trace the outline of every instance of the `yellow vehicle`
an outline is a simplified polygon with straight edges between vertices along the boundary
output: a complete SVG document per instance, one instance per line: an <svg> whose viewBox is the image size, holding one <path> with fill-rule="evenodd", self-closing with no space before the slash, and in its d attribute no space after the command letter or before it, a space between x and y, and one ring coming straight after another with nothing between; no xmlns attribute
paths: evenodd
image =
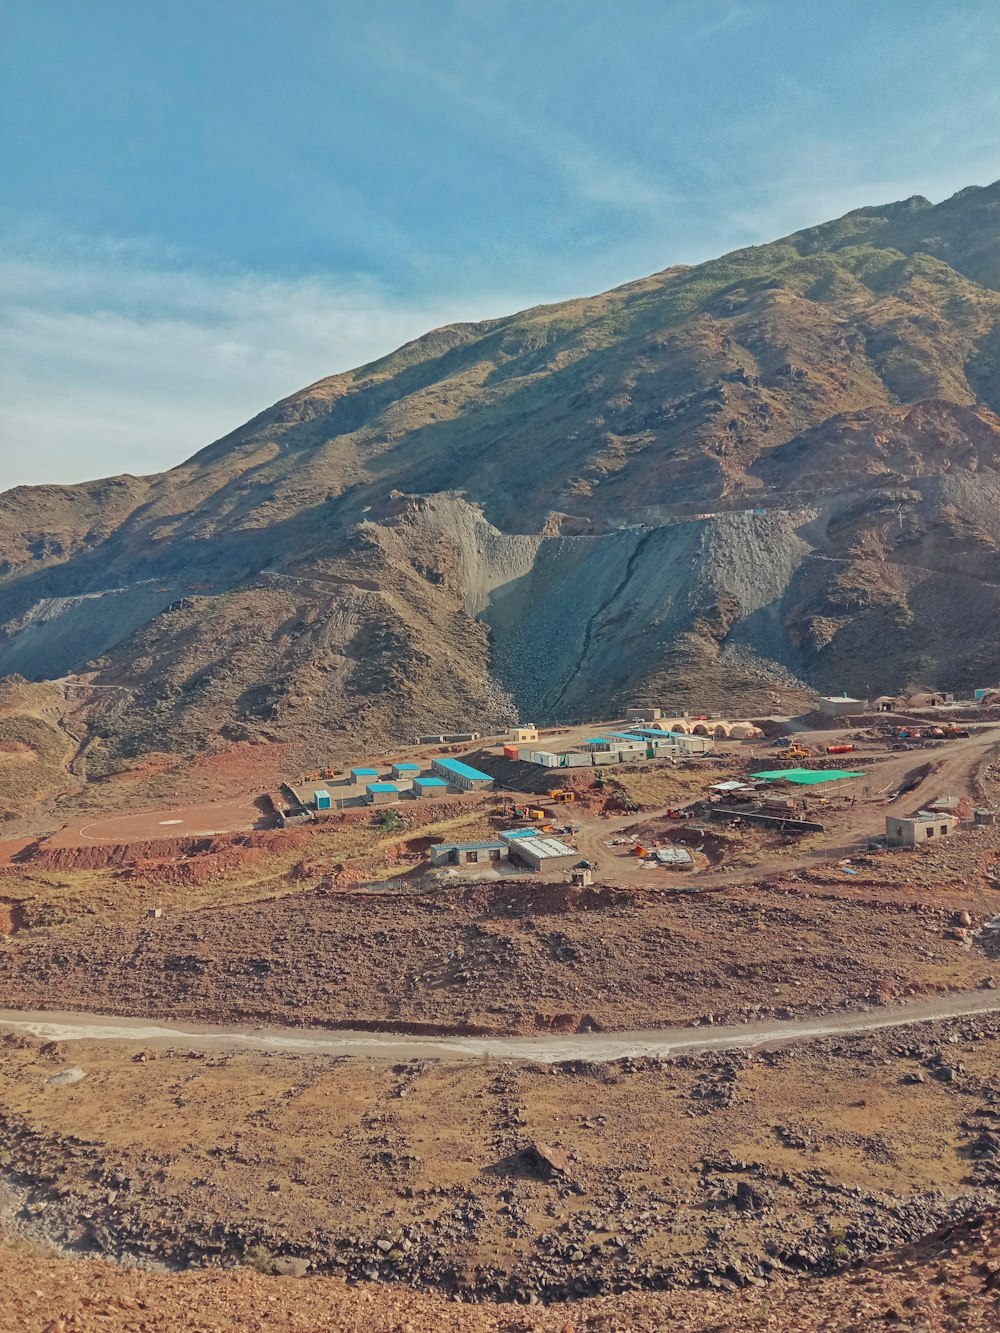
<svg viewBox="0 0 1000 1333"><path fill-rule="evenodd" d="M787 749L780 753L780 757L784 759L798 759L812 756L812 750L797 743L793 742Z"/></svg>

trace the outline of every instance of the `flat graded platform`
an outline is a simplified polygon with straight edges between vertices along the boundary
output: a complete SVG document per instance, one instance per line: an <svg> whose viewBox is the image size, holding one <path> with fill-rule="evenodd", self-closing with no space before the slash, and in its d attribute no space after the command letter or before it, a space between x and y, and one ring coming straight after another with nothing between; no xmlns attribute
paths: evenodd
<svg viewBox="0 0 1000 1333"><path fill-rule="evenodd" d="M258 800L244 796L227 801L203 803L191 806L143 812L129 815L119 814L102 819L68 826L46 841L49 848L84 846L91 843L123 843L146 842L170 838L195 837L251 830L262 825L264 815Z"/></svg>

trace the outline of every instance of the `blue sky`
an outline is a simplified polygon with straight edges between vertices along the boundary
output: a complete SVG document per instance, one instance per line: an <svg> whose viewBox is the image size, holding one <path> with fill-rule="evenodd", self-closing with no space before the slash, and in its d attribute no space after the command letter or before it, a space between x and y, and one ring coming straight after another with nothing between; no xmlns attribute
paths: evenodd
<svg viewBox="0 0 1000 1333"><path fill-rule="evenodd" d="M534 303L597 291L679 261L692 262L866 205L919 193L934 199L1000 177L1000 15L996 1L772 0L256 0L4 0L0 25L6 68L0 88L0 487L169 467L279 397L323 375L363 362L438 323L500 314Z"/></svg>

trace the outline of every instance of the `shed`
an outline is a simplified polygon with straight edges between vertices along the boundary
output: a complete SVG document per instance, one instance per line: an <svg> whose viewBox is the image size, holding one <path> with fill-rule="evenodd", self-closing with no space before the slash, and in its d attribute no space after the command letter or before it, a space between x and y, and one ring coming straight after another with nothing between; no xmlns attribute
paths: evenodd
<svg viewBox="0 0 1000 1333"><path fill-rule="evenodd" d="M421 765L410 762L393 763L391 767L393 777L399 779L410 780L416 777L421 771Z"/></svg>
<svg viewBox="0 0 1000 1333"><path fill-rule="evenodd" d="M413 790L419 797L438 797L446 793L448 784L441 778L433 776L413 778Z"/></svg>
<svg viewBox="0 0 1000 1333"><path fill-rule="evenodd" d="M954 816L935 814L929 811L920 811L915 816L904 818L886 816L886 838L889 846L914 847L923 845L932 840L948 837L954 832L959 822Z"/></svg>
<svg viewBox="0 0 1000 1333"><path fill-rule="evenodd" d="M822 697L819 702L819 710L829 716L838 717L856 715L864 711L864 705L862 701L844 694L840 696L830 696Z"/></svg>
<svg viewBox="0 0 1000 1333"><path fill-rule="evenodd" d="M395 784L386 782L368 783L367 790L368 804L379 805L389 804L398 800L399 792Z"/></svg>
<svg viewBox="0 0 1000 1333"><path fill-rule="evenodd" d="M317 810L329 810L332 806L332 800L330 792L325 789L317 789L314 794L315 806Z"/></svg>
<svg viewBox="0 0 1000 1333"><path fill-rule="evenodd" d="M431 864L435 866L475 864L500 862L508 859L509 853L508 843L498 841L452 844L439 844L431 847L430 852Z"/></svg>
<svg viewBox="0 0 1000 1333"><path fill-rule="evenodd" d="M559 766L559 755L555 753L537 750L522 754L522 758L537 765L549 768Z"/></svg>
<svg viewBox="0 0 1000 1333"><path fill-rule="evenodd" d="M507 844L512 855L535 870L552 870L573 865L579 860L579 853L575 850L557 839L536 836L516 839Z"/></svg>
<svg viewBox="0 0 1000 1333"><path fill-rule="evenodd" d="M379 769L369 768L352 768L350 771L352 782L359 784L366 784L376 780L381 776Z"/></svg>
<svg viewBox="0 0 1000 1333"><path fill-rule="evenodd" d="M493 785L493 777L458 760L439 757L432 760L431 766L432 772L443 778L450 784L466 791L489 790Z"/></svg>

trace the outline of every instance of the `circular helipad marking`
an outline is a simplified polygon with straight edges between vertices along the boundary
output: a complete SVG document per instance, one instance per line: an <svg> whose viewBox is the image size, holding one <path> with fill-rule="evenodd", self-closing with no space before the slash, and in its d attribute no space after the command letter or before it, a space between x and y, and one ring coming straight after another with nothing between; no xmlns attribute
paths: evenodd
<svg viewBox="0 0 1000 1333"><path fill-rule="evenodd" d="M163 820L158 822L160 826L181 824L183 821L179 819L173 819L171 820Z"/></svg>

